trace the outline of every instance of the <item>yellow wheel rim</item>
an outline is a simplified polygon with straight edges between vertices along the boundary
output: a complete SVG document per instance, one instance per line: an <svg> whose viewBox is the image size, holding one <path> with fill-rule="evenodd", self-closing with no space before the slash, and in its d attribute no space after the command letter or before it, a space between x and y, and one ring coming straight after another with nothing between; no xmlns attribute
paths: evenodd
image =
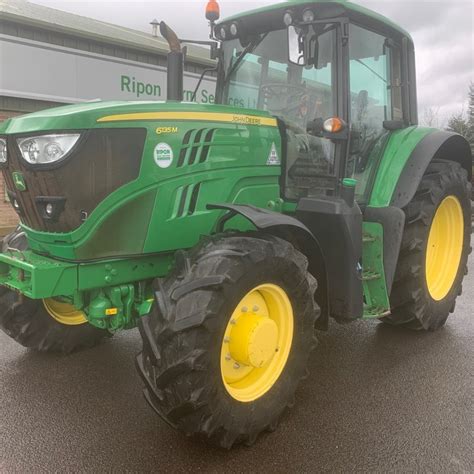
<svg viewBox="0 0 474 474"><path fill-rule="evenodd" d="M286 364L292 347L294 324L294 319L292 306L286 292L279 286L272 284L263 284L253 289L239 302L232 315L226 328L222 343L221 356L221 374L224 385L228 393L235 399L241 402L251 402L261 397L272 388L279 378Z"/></svg>
<svg viewBox="0 0 474 474"><path fill-rule="evenodd" d="M464 219L462 207L457 197L450 195L442 201L437 210L431 225L427 246L426 263L426 277L427 285L430 295L434 300L439 301L446 297L452 287L457 276L463 248L464 230Z"/></svg>
<svg viewBox="0 0 474 474"><path fill-rule="evenodd" d="M65 325L79 325L87 323L88 321L83 312L78 310L72 305L57 300L52 298L44 299L43 302L45 308L49 315L58 322Z"/></svg>

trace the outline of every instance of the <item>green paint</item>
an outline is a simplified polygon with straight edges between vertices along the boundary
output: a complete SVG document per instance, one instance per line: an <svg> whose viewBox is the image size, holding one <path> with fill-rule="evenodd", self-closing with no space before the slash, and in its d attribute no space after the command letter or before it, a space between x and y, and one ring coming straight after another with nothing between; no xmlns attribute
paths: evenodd
<svg viewBox="0 0 474 474"><path fill-rule="evenodd" d="M389 206L399 178L411 154L420 141L429 134L437 130L434 129L418 127L410 127L405 129L393 132L389 139L378 167L374 184L369 201L370 207L384 207Z"/></svg>
<svg viewBox="0 0 474 474"><path fill-rule="evenodd" d="M77 265L58 261L40 256L30 251L22 252L7 252L0 255L0 284L19 291L29 297L35 299L72 294L77 284Z"/></svg>
<svg viewBox="0 0 474 474"><path fill-rule="evenodd" d="M27 189L25 181L23 176L21 172L14 172L13 171L12 176L16 189L22 192L27 190L25 189Z"/></svg>
<svg viewBox="0 0 474 474"><path fill-rule="evenodd" d="M69 263L35 254L32 250L21 252L7 252L0 255L0 284L17 290L33 299L41 299L50 297L63 296L73 297L77 292L106 288L136 282L150 280L168 273L173 263L173 254L162 254L150 256L145 255L134 258L110 260L101 260L89 263Z"/></svg>
<svg viewBox="0 0 474 474"><path fill-rule="evenodd" d="M344 178L343 181L342 180L344 186L349 187L356 187L357 183L357 180L352 178Z"/></svg>
<svg viewBox="0 0 474 474"><path fill-rule="evenodd" d="M24 226L31 249L51 256L70 260L135 254L165 252L194 246L202 235L209 235L221 211L207 211L206 203L221 202L252 204L266 209L269 201L277 202L280 198L279 177L282 169L278 166L267 166L266 162L273 143L281 155L281 141L277 127L256 126L230 123L216 123L167 120L155 121L113 122L105 124L96 124L97 118L120 113L162 111L189 111L189 104L144 104L112 105L104 102L101 107L96 104L75 105L56 109L60 118L68 110L64 120L75 130L89 120L85 117L93 116L96 127L146 127L148 132L144 150L139 178L125 185L104 199L83 224L73 232L62 234L39 232ZM187 147L183 166L177 166L184 138L187 131L219 127L214 136L207 160L201 163L196 160L191 164L192 147ZM164 141L172 148L174 157L172 164L167 168L158 167L154 158L155 146ZM193 214L189 214L192 192L188 193L183 215L177 215L180 201L180 193L184 187L200 185L198 200ZM227 113L237 111L231 107L194 105L193 112L221 111ZM46 111L36 120L48 128L64 128L51 124L59 119L55 116L50 117L52 111ZM157 127L178 127L178 133L156 134ZM14 129L26 131L26 117L19 117L21 124L13 123ZM253 116L270 116L264 112L239 110L239 115L249 112ZM202 153L205 139L200 142L198 153Z"/></svg>
<svg viewBox="0 0 474 474"><path fill-rule="evenodd" d="M94 326L112 331L123 329L131 328L135 326L134 316L139 313L135 310L135 286L130 284L100 290L91 294L91 302L86 310L86 314L90 323Z"/></svg>
<svg viewBox="0 0 474 474"><path fill-rule="evenodd" d="M17 117L8 121L4 124L2 133L7 134L29 133L48 130L76 130L96 128L108 128L141 127L146 126L154 130L152 125L161 126L167 126L170 121L136 122L130 123L124 122L97 123L97 120L105 116L129 113L158 112L202 112L244 114L259 117L270 117L270 113L253 109L238 108L225 105L211 104L193 104L191 109L189 104L174 102L163 103L132 101L107 101L103 102L93 102L69 105L48 109ZM184 123L180 121L173 121L173 125ZM206 126L206 122L199 122L198 125Z"/></svg>
<svg viewBox="0 0 474 474"><path fill-rule="evenodd" d="M387 314L390 310L390 304L386 284L383 262L383 227L380 223L363 222L363 256L362 260L363 272L362 271L364 295L366 304L364 306L364 319L381 317Z"/></svg>

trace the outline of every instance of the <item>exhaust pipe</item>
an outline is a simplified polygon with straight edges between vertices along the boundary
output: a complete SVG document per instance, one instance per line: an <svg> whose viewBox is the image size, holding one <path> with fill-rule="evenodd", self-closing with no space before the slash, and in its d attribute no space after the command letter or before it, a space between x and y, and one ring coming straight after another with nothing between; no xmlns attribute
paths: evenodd
<svg viewBox="0 0 474 474"><path fill-rule="evenodd" d="M170 50L167 56L167 100L172 101L182 101L184 96L183 87L184 63L184 59L185 55L181 47L181 44L176 34L163 20L160 24L160 32L164 39L168 42Z"/></svg>

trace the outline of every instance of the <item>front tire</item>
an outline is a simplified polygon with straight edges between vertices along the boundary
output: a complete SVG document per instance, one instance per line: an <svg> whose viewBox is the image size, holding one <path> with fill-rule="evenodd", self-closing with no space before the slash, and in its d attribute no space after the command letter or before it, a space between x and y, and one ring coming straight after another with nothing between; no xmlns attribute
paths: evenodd
<svg viewBox="0 0 474 474"><path fill-rule="evenodd" d="M298 383L305 375L308 356L315 344L314 325L320 311L314 299L316 280L307 272L307 259L289 243L276 237L256 234L234 235L211 238L190 252L182 254L173 273L166 280L157 282L157 301L150 315L141 319L140 330L143 340L143 351L137 356L137 368L145 383L145 397L155 411L171 425L188 435L199 435L222 447L229 448L235 443L252 444L262 431L275 429L279 419L286 407L292 404Z"/></svg>
<svg viewBox="0 0 474 474"><path fill-rule="evenodd" d="M67 354L79 350L92 347L98 344L105 338L111 335L108 331L97 328L89 324L82 313L76 310L71 306L55 299L44 300L33 300L19 294L4 287L0 286L0 329L17 342L23 346L41 352L53 352ZM3 239L1 249L4 253L10 248L22 251L28 248L25 235L22 231L18 230Z"/></svg>
<svg viewBox="0 0 474 474"><path fill-rule="evenodd" d="M420 184L416 194L405 210L406 222L398 264L391 296L392 314L382 319L386 323L418 330L436 330L444 325L450 313L454 311L456 297L462 293L462 282L467 270L467 261L470 250L471 218L470 196L471 186L467 178L467 173L458 163L439 160L430 164Z"/></svg>

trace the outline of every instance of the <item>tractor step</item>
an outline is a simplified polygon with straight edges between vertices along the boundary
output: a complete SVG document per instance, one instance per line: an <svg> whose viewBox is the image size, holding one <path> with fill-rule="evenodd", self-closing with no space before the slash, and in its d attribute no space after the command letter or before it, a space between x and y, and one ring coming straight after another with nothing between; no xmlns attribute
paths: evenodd
<svg viewBox="0 0 474 474"><path fill-rule="evenodd" d="M373 236L369 234L363 234L363 238L362 240L364 244L367 243L375 242L376 240L377 239Z"/></svg>
<svg viewBox="0 0 474 474"><path fill-rule="evenodd" d="M362 277L363 281L366 281L377 280L381 278L381 274L376 272L370 271L371 270L367 271L363 271L362 273Z"/></svg>
<svg viewBox="0 0 474 474"><path fill-rule="evenodd" d="M364 292L364 299L365 301L363 319L379 318L390 314L390 306L385 279L383 259L383 228L381 224L370 222L363 222L363 229L362 279Z"/></svg>
<svg viewBox="0 0 474 474"><path fill-rule="evenodd" d="M387 316L391 314L391 311L383 308L372 306L364 305L364 310L363 319L368 319L379 318Z"/></svg>

